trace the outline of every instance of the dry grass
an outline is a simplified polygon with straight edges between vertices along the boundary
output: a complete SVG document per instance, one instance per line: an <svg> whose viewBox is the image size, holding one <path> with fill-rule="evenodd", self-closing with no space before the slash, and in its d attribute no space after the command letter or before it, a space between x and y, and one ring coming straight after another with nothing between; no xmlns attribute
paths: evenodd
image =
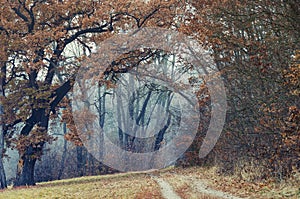
<svg viewBox="0 0 300 199"><path fill-rule="evenodd" d="M10 189L0 192L0 199L16 199L20 198L24 199L47 198L96 198L147 198L162 198L160 188L150 175L143 173L127 173L123 174L119 174L100 176L86 177L41 183L34 187ZM193 167L188 169L176 168L167 169L152 172L152 174L160 177L167 181L173 188L179 196L185 199L195 198L200 199L218 199L218 197L203 194L195 188L195 184L198 180L206 183L209 188L222 191L243 198L255 198L267 199L276 198L281 199L285 198L300 199L300 174L296 173L287 181L279 183L271 180L267 182L251 182L243 180L237 176L226 176L218 175L215 168L205 168Z"/></svg>
<svg viewBox="0 0 300 199"><path fill-rule="evenodd" d="M56 199L61 198L104 198L154 198L161 199L160 189L156 183L146 174L116 174L118 175L99 176L76 178L72 179L49 182L45 183L41 183L34 187L13 189L4 191L0 194L0 198L11 199L19 199L50 198Z"/></svg>
<svg viewBox="0 0 300 199"><path fill-rule="evenodd" d="M174 190L181 198L186 199L220 199L220 198L208 195L202 194L204 193L199 192L193 187L188 179L183 179L179 177L177 177L171 176L166 179L174 189Z"/></svg>
<svg viewBox="0 0 300 199"><path fill-rule="evenodd" d="M217 190L223 191L242 198L250 198L257 199L255 198L268 199L274 198L283 199L289 198L292 199L300 199L300 173L296 173L290 179L280 183L276 183L275 180L270 179L268 182L250 182L240 179L240 176L225 176L217 174L217 168L209 168L191 167L193 168L182 169L178 168L171 171L163 172L159 175L169 182L180 195L184 198L200 198L199 193L195 192L195 190L192 190L192 185L190 180L187 179L195 178L205 182L210 188Z"/></svg>

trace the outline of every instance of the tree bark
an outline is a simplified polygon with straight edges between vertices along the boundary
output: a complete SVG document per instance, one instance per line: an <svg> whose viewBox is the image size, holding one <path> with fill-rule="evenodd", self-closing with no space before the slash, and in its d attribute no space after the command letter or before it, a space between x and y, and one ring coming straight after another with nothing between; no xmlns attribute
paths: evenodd
<svg viewBox="0 0 300 199"><path fill-rule="evenodd" d="M34 176L34 168L37 158L41 156L42 154L43 147L45 142L42 141L38 143L34 143L28 146L26 146L26 148L24 152L19 151L19 161L17 166L17 170L16 179L14 182L14 186L22 186L35 185ZM39 128L42 129L43 133L47 133L49 119L49 115L47 114L45 109L38 109L33 111L32 117L33 122L32 123L28 122L31 119L28 120L26 124L21 131L21 135L23 135L28 136L32 130L35 125Z"/></svg>
<svg viewBox="0 0 300 199"><path fill-rule="evenodd" d="M0 188L3 189L7 187L6 177L3 163L4 149L4 138L5 132L3 126L4 128L3 117L3 106L1 100L0 102ZM4 62L3 64L1 64L0 83L0 96L3 97L4 95L4 91L3 87L5 83L5 80L6 66Z"/></svg>
<svg viewBox="0 0 300 199"><path fill-rule="evenodd" d="M37 159L36 155L37 151L37 149L35 149L31 146L27 148L25 153L20 155L19 162L18 162L16 179L14 183L14 186L28 186L35 185L34 176L34 167Z"/></svg>

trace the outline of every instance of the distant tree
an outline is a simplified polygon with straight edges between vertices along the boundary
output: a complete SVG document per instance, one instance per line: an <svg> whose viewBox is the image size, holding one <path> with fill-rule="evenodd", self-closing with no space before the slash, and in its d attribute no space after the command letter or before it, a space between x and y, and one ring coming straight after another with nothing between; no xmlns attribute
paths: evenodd
<svg viewBox="0 0 300 199"><path fill-rule="evenodd" d="M3 107L2 101L0 101L0 188L2 189L7 187L5 169L4 171L3 159L5 150L4 143L5 142L4 138L5 132L3 120L4 120ZM4 96L3 79L5 78L1 77L0 78L0 97L3 98ZM4 67L1 63L1 69L5 68L5 64Z"/></svg>
<svg viewBox="0 0 300 199"><path fill-rule="evenodd" d="M5 136L6 132L5 125L5 119L3 104L3 99L5 95L5 89L6 71L6 65L5 60L7 59L7 55L5 43L7 42L7 33L6 33L0 29L0 56L0 106L0 188L2 189L7 187L6 176L3 163L3 160L5 152Z"/></svg>

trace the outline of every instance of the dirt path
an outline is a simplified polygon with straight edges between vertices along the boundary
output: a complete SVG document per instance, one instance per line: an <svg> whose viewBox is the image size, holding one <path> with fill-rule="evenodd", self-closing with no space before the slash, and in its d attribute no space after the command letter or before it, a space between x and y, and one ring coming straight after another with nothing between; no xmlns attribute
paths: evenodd
<svg viewBox="0 0 300 199"><path fill-rule="evenodd" d="M192 177L175 174L174 175L174 176L179 179L177 180L184 179L190 182L190 187L196 192L211 196L216 197L227 199L242 199L240 198L232 195L228 193L210 188L209 187L203 180ZM166 181L161 177L159 177L155 175L150 174L150 175L154 181L155 180L161 188L161 190L162 194L165 199L181 199L181 197L174 191L172 186Z"/></svg>
<svg viewBox="0 0 300 199"><path fill-rule="evenodd" d="M159 186L160 186L162 195L165 199L180 199L182 198L178 196L174 191L171 185L161 178L153 175L151 175L152 179L156 181Z"/></svg>
<svg viewBox="0 0 300 199"><path fill-rule="evenodd" d="M207 184L202 180L201 180L194 178L182 176L182 177L187 178L191 181L191 185L192 189L197 190L195 191L200 192L211 196L218 197L226 199L242 199L238 197L237 197L225 192L209 188Z"/></svg>

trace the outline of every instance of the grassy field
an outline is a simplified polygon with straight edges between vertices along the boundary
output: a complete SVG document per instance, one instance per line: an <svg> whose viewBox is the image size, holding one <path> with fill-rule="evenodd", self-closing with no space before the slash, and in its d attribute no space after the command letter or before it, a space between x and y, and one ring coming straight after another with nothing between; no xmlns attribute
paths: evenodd
<svg viewBox="0 0 300 199"><path fill-rule="evenodd" d="M76 178L65 180L55 181L43 183L39 183L34 187L25 187L14 189L7 190L0 193L0 198L7 199L17 199L50 198L54 199L59 198L92 198L90 199L97 198L162 198L160 194L160 189L156 183L151 179L151 177L145 174L115 174L117 175L103 176L97 176Z"/></svg>
<svg viewBox="0 0 300 199"><path fill-rule="evenodd" d="M217 196L208 196L200 192L194 187L199 183L205 182L210 188L238 196L242 198L291 198L296 199L300 198L300 178L297 176L290 180L282 183L266 182L252 183L244 181L234 177L227 177L216 175L215 169L208 169L195 167L186 169L173 168L149 173L126 173L110 175L85 177L56 181L42 183L38 183L37 186L32 187L10 188L0 192L0 199L11 199L60 198L119 198L162 198L161 187L150 177L154 175L168 182L173 188L176 193L182 198L202 198L217 199Z"/></svg>

